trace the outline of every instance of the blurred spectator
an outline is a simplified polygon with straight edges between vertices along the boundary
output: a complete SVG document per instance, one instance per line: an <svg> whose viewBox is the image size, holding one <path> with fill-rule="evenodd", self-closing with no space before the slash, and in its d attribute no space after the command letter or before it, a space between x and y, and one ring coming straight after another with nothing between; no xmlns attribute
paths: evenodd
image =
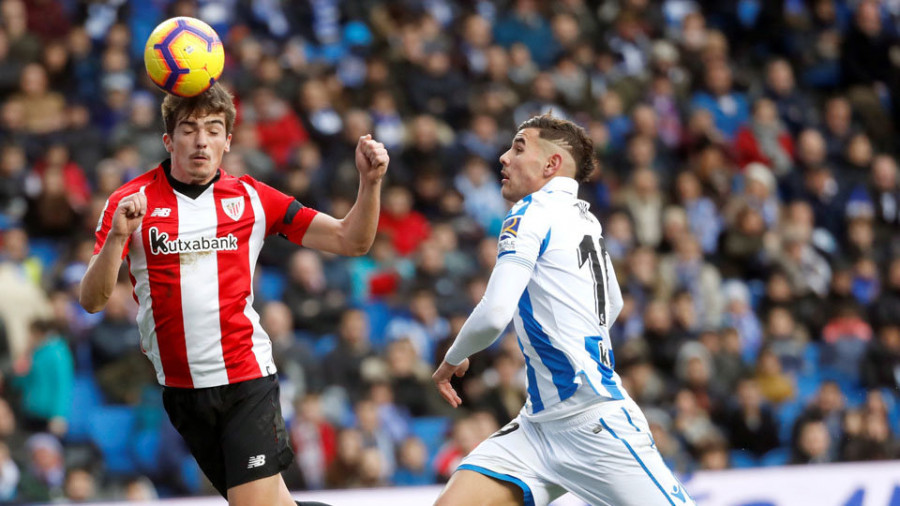
<svg viewBox="0 0 900 506"><path fill-rule="evenodd" d="M539 3L533 0L516 0L513 4L511 12L500 19L494 27L494 38L501 45L508 48L515 43L521 43L525 45L538 66L545 67L551 63L556 54L558 46L554 39L550 24L540 11Z"/></svg>
<svg viewBox="0 0 900 506"><path fill-rule="evenodd" d="M376 449L380 458L380 474L376 477L371 475L369 479L386 480L393 474L396 467L394 443L387 431L382 426L376 404L371 400L365 399L355 403L356 429L361 433L363 449ZM363 465L372 463L366 463L364 457Z"/></svg>
<svg viewBox="0 0 900 506"><path fill-rule="evenodd" d="M853 111L850 103L844 96L838 95L828 99L825 105L825 113L822 133L824 137L828 160L832 164L840 164L850 138L859 130L852 124L852 115Z"/></svg>
<svg viewBox="0 0 900 506"><path fill-rule="evenodd" d="M337 434L337 449L335 459L327 466L325 482L327 488L352 488L361 486L361 477L362 455L364 450L362 433L357 429L351 428L344 428Z"/></svg>
<svg viewBox="0 0 900 506"><path fill-rule="evenodd" d="M337 385L342 387L350 398L354 400L360 398L364 392L364 383L362 375L363 363L375 355L370 346L370 330L367 315L360 309L348 309L342 314L336 337L336 347L323 359L322 366L326 383L330 385Z"/></svg>
<svg viewBox="0 0 900 506"><path fill-rule="evenodd" d="M320 396L314 393L310 393L297 399L296 414L291 423L290 433L296 462L300 470L305 488L314 490L323 488L326 484L326 470L330 468L336 457L337 433L333 425L327 421L323 415Z"/></svg>
<svg viewBox="0 0 900 506"><path fill-rule="evenodd" d="M831 462L834 460L832 454L833 450L833 442L825 425L821 420L808 420L801 423L798 430L798 439L796 440L792 455L789 462L791 464L818 464Z"/></svg>
<svg viewBox="0 0 900 506"><path fill-rule="evenodd" d="M140 334L136 322L135 304L133 303L131 286L124 283L117 283L102 315L102 320L90 330L89 339L91 354L91 365L95 371L98 385L111 403L137 405L144 387L155 383L156 377L151 365L141 352Z"/></svg>
<svg viewBox="0 0 900 506"><path fill-rule="evenodd" d="M437 407L441 407L434 395L429 381L431 361L424 361L417 353L412 343L407 338L400 338L391 342L385 351L391 393L397 406L401 408L414 417L431 415Z"/></svg>
<svg viewBox="0 0 900 506"><path fill-rule="evenodd" d="M859 367L867 346L872 339L873 332L871 327L863 318L858 308L850 304L845 304L837 307L829 319L822 333L823 347L820 361L822 366L840 374L841 377L856 384L859 378Z"/></svg>
<svg viewBox="0 0 900 506"><path fill-rule="evenodd" d="M319 253L309 249L300 249L291 255L288 267L286 285L284 289L283 299L290 311L294 328L301 331L309 332L317 336L324 334L334 328L347 303L347 296L339 287L327 282L324 267Z"/></svg>
<svg viewBox="0 0 900 506"><path fill-rule="evenodd" d="M679 289L685 289L690 292L696 305L699 322L704 326L714 326L718 324L722 315L722 300L720 296L720 288L721 280L718 270L709 263L704 260L700 246L697 240L689 235L680 238L675 246L675 251L661 260L658 273L662 293L668 295Z"/></svg>
<svg viewBox="0 0 900 506"><path fill-rule="evenodd" d="M771 168L773 173L781 177L793 169L794 146L792 137L782 124L778 116L778 111L775 103L767 98L759 98L753 104L752 115L749 124L740 128L736 133L735 144L737 163L739 167L744 167L753 162L759 162Z"/></svg>
<svg viewBox="0 0 900 506"><path fill-rule="evenodd" d="M685 171L678 175L675 185L679 203L684 207L687 214L692 235L698 239L705 254L715 253L722 225L718 212L712 200L702 195L702 190L699 179L693 172Z"/></svg>
<svg viewBox="0 0 900 506"><path fill-rule="evenodd" d="M716 128L725 138L730 140L734 138L740 126L750 118L750 113L747 99L744 93L733 90L732 71L725 62L714 62L706 67L704 77L705 87L703 91L699 91L694 94L691 101L691 108L705 109L713 115L713 121Z"/></svg>
<svg viewBox="0 0 900 506"><path fill-rule="evenodd" d="M273 301L266 304L261 311L260 322L264 331L269 335L272 345L272 351L276 367L278 371L282 397L289 400L297 397L301 397L310 391L319 392L323 387L319 366L312 349L308 342L297 338L293 330L293 323L291 313L287 305L279 301Z"/></svg>
<svg viewBox="0 0 900 506"><path fill-rule="evenodd" d="M434 470L440 482L446 482L464 457L473 450L486 436L480 429L478 423L473 416L456 419L453 425L451 439L444 444L439 450L433 461Z"/></svg>
<svg viewBox="0 0 900 506"><path fill-rule="evenodd" d="M778 356L769 348L764 348L760 351L756 361L756 367L755 380L759 386L761 393L766 400L774 404L778 404L791 399L795 396L795 387L791 379L782 369L781 363Z"/></svg>
<svg viewBox="0 0 900 506"><path fill-rule="evenodd" d="M656 247L662 239L662 211L665 204L665 200L659 186L658 176L650 169L645 168L632 174L630 183L623 193L623 202L634 221L638 242L645 246Z"/></svg>
<svg viewBox="0 0 900 506"><path fill-rule="evenodd" d="M890 70L892 66L890 52L895 36L883 28L879 2L865 0L858 3L854 22L845 36L841 49L841 67L843 84L848 87L848 96L861 118L868 133L878 140L879 144L886 147L891 136L892 126L890 115L886 113L887 105L891 99L889 85L891 81Z"/></svg>
<svg viewBox="0 0 900 506"><path fill-rule="evenodd" d="M427 449L422 440L414 436L410 436L401 443L398 452L398 467L391 480L394 485L403 486L410 486L427 485L433 483L434 478L433 471L428 468L428 456Z"/></svg>
<svg viewBox="0 0 900 506"><path fill-rule="evenodd" d="M475 407L491 412L498 425L504 425L514 418L518 413L526 399L525 384L521 376L522 368L521 360L516 355L501 353L495 358L491 369L485 372L485 377L488 389L483 396L480 404Z"/></svg>
<svg viewBox="0 0 900 506"><path fill-rule="evenodd" d="M796 322L788 307L775 306L767 315L765 329L765 344L778 358L784 371L789 374L796 375L806 366L804 352L809 338Z"/></svg>
<svg viewBox="0 0 900 506"><path fill-rule="evenodd" d="M804 425L812 421L819 421L823 423L830 441L838 441L842 433L842 422L846 412L846 400L838 383L830 380L826 380L821 383L812 402L806 406L795 422L791 435L792 446L796 446L801 439L800 432Z"/></svg>
<svg viewBox="0 0 900 506"><path fill-rule="evenodd" d="M434 292L425 288L419 288L414 291L409 299L409 315L399 315L391 319L385 331L386 337L389 341L406 339L413 346L413 350L420 359L430 362L434 356L434 349L436 344L448 336L450 329L448 322L439 313Z"/></svg>
<svg viewBox="0 0 900 506"><path fill-rule="evenodd" d="M11 456L9 448L5 442L0 442L0 501L7 502L12 502L15 498L21 474L18 466Z"/></svg>
<svg viewBox="0 0 900 506"><path fill-rule="evenodd" d="M454 186L463 195L466 212L477 220L488 236L495 236L499 235L503 219L508 209L508 205L501 195L497 174L492 173L486 160L494 160L495 157L484 159L471 155L466 161L459 174L454 179Z"/></svg>
<svg viewBox="0 0 900 506"><path fill-rule="evenodd" d="M288 161L291 150L297 145L307 142L309 135L304 128L296 114L284 100L279 97L270 88L259 88L253 93L252 102L257 134L261 147L278 167L284 167ZM339 122L333 133L339 132L341 126Z"/></svg>
<svg viewBox="0 0 900 506"><path fill-rule="evenodd" d="M36 320L30 325L27 352L14 361L12 384L21 392L22 400L21 411L24 417L25 426L30 430L47 431L61 437L67 432L67 421L71 407L71 397L74 381L74 360L68 345L52 326L46 321Z"/></svg>
<svg viewBox="0 0 900 506"><path fill-rule="evenodd" d="M793 68L788 60L783 58L774 58L767 63L766 68L764 95L774 102L781 121L792 135L798 135L803 128L814 125L817 121L815 108L806 95L797 87Z"/></svg>
<svg viewBox="0 0 900 506"><path fill-rule="evenodd" d="M867 182L863 185L856 186L849 197L846 212L849 217L861 217L872 216L875 221L876 239L883 244L890 244L896 241L896 236L900 226L900 185L898 185L898 171L897 162L891 155L879 154L874 157L871 164L871 172Z"/></svg>
<svg viewBox="0 0 900 506"><path fill-rule="evenodd" d="M737 384L737 404L730 409L725 422L731 448L749 451L758 457L779 446L778 429L774 415L771 409L765 403L759 388L754 379L744 378Z"/></svg>
<svg viewBox="0 0 900 506"><path fill-rule="evenodd" d="M67 500L78 503L97 499L97 493L98 485L94 476L89 470L82 468L71 468L66 471L64 486L64 495Z"/></svg>
<svg viewBox="0 0 900 506"><path fill-rule="evenodd" d="M751 306L750 293L748 288L742 281L730 280L722 285L721 297L725 304L723 316L723 325L736 329L740 335L742 351L745 361L752 362L762 344L762 327L757 316Z"/></svg>
<svg viewBox="0 0 900 506"><path fill-rule="evenodd" d="M151 481L147 477L141 476L130 478L125 484L123 494L125 500L131 502L143 502L154 501L159 498L156 489Z"/></svg>
<svg viewBox="0 0 900 506"><path fill-rule="evenodd" d="M863 386L870 388L883 387L896 390L900 384L900 377L897 373L900 369L900 326L893 324L885 324L877 330L877 339L869 343L865 354L860 363L861 378Z"/></svg>
<svg viewBox="0 0 900 506"><path fill-rule="evenodd" d="M24 121L25 131L30 134L41 135L57 132L63 128L65 100L63 96L50 90L46 70L39 63L31 63L24 67L20 78L18 99L22 101L25 114ZM15 2L4 2L6 4Z"/></svg>
<svg viewBox="0 0 900 506"><path fill-rule="evenodd" d="M391 238L395 249L398 254L405 257L413 253L422 241L428 238L430 231L430 226L424 216L412 209L412 195L408 189L398 186L392 186L385 191L384 206L379 223L379 233L385 234Z"/></svg>
<svg viewBox="0 0 900 506"><path fill-rule="evenodd" d="M63 448L58 439L52 435L45 433L38 433L31 436L26 440L27 456L25 467L20 479L16 499L32 502L45 502L61 499L63 495L63 487L66 475L64 461Z"/></svg>

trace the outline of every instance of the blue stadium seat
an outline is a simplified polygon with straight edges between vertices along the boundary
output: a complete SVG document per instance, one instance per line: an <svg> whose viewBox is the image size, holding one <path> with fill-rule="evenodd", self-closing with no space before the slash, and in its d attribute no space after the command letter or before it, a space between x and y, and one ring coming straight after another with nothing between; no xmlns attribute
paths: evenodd
<svg viewBox="0 0 900 506"><path fill-rule="evenodd" d="M259 294L265 301L282 300L282 298L286 282L284 275L280 271L270 268L260 267L258 271L258 278L256 284L256 288Z"/></svg>
<svg viewBox="0 0 900 506"><path fill-rule="evenodd" d="M149 429L140 431L133 439L132 448L132 454L136 465L140 472L153 477L159 470L159 465L160 435L159 430Z"/></svg>
<svg viewBox="0 0 900 506"><path fill-rule="evenodd" d="M779 428L779 439L782 443L786 444L790 442L793 426L797 418L804 409L805 404L799 400L788 401L783 403L775 409L775 413Z"/></svg>
<svg viewBox="0 0 900 506"><path fill-rule="evenodd" d="M123 476L134 474L137 470L132 454L131 447L134 436L135 414L132 408L123 406L103 406L95 409L89 416L90 427L89 432L91 441L101 450L105 463L106 471L111 475Z"/></svg>
<svg viewBox="0 0 900 506"><path fill-rule="evenodd" d="M314 342L313 352L316 358L323 358L336 348L337 344L337 337L333 334L327 334L322 336Z"/></svg>
<svg viewBox="0 0 900 506"><path fill-rule="evenodd" d="M796 382L797 392L797 399L802 402L807 403L815 396L822 382L823 378L816 372L808 374L804 373L797 376Z"/></svg>
<svg viewBox="0 0 900 506"><path fill-rule="evenodd" d="M419 417L412 419L410 426L411 433L422 440L428 450L429 464L448 437L451 424L451 419L447 417Z"/></svg>
<svg viewBox="0 0 900 506"><path fill-rule="evenodd" d="M730 450L729 455L731 468L738 469L755 467L759 466L759 462L756 456L751 452L747 450Z"/></svg>
<svg viewBox="0 0 900 506"><path fill-rule="evenodd" d="M782 466L788 464L790 457L790 449L786 447L780 447L769 451L760 458L760 464L764 467Z"/></svg>
<svg viewBox="0 0 900 506"><path fill-rule="evenodd" d="M71 443L80 442L85 442L89 440L90 414L103 404L103 395L91 374L78 374L75 378L72 393L72 408L68 420L68 430L66 436L66 441Z"/></svg>
<svg viewBox="0 0 900 506"><path fill-rule="evenodd" d="M385 332L390 321L393 315L389 306L385 303L381 301L367 302L363 308L368 318L370 330L370 341L373 348L377 350L383 350L387 344L387 340Z"/></svg>

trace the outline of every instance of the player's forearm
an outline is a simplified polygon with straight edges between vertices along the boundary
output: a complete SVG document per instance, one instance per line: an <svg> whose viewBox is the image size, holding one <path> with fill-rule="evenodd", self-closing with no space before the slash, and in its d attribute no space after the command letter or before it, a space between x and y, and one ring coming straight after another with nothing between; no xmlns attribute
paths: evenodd
<svg viewBox="0 0 900 506"><path fill-rule="evenodd" d="M531 277L531 271L518 262L500 262L495 268L488 283L484 296L462 327L453 344L445 356L445 360L452 365L457 365L473 354L488 347L496 340L512 319L519 300Z"/></svg>
<svg viewBox="0 0 900 506"><path fill-rule="evenodd" d="M360 184L357 200L342 221L344 243L343 247L345 255L357 256L366 254L373 243L377 229L380 210L381 180L375 182L367 181L363 179Z"/></svg>
<svg viewBox="0 0 900 506"><path fill-rule="evenodd" d="M90 313L95 313L103 309L112 293L117 279L123 251L128 238L122 238L110 234L99 253L92 258L83 278L80 287L79 301L82 307Z"/></svg>

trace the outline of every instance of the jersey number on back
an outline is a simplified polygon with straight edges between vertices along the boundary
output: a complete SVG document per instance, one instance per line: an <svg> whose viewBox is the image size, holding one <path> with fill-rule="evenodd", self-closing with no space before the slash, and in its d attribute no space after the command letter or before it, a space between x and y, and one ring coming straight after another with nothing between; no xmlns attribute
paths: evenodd
<svg viewBox="0 0 900 506"><path fill-rule="evenodd" d="M606 323L606 278L603 266L601 264L601 255L606 254L603 249L602 238L599 243L590 235L585 235L580 243L578 253L578 262L579 268L589 261L596 294L595 299L596 311L600 325L605 327ZM597 248L599 244L599 253Z"/></svg>

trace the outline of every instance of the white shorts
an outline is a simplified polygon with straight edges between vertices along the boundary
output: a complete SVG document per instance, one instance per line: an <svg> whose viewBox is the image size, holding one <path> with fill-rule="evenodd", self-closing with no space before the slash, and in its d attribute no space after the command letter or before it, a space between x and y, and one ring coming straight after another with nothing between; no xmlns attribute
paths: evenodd
<svg viewBox="0 0 900 506"><path fill-rule="evenodd" d="M660 456L653 440L646 420L639 408L631 399L604 402L586 412L562 419L538 423L530 422L520 415L480 445L461 462L457 470L470 470L517 485L523 490L526 506L545 506L568 491L591 505L685 506L695 504Z"/></svg>

